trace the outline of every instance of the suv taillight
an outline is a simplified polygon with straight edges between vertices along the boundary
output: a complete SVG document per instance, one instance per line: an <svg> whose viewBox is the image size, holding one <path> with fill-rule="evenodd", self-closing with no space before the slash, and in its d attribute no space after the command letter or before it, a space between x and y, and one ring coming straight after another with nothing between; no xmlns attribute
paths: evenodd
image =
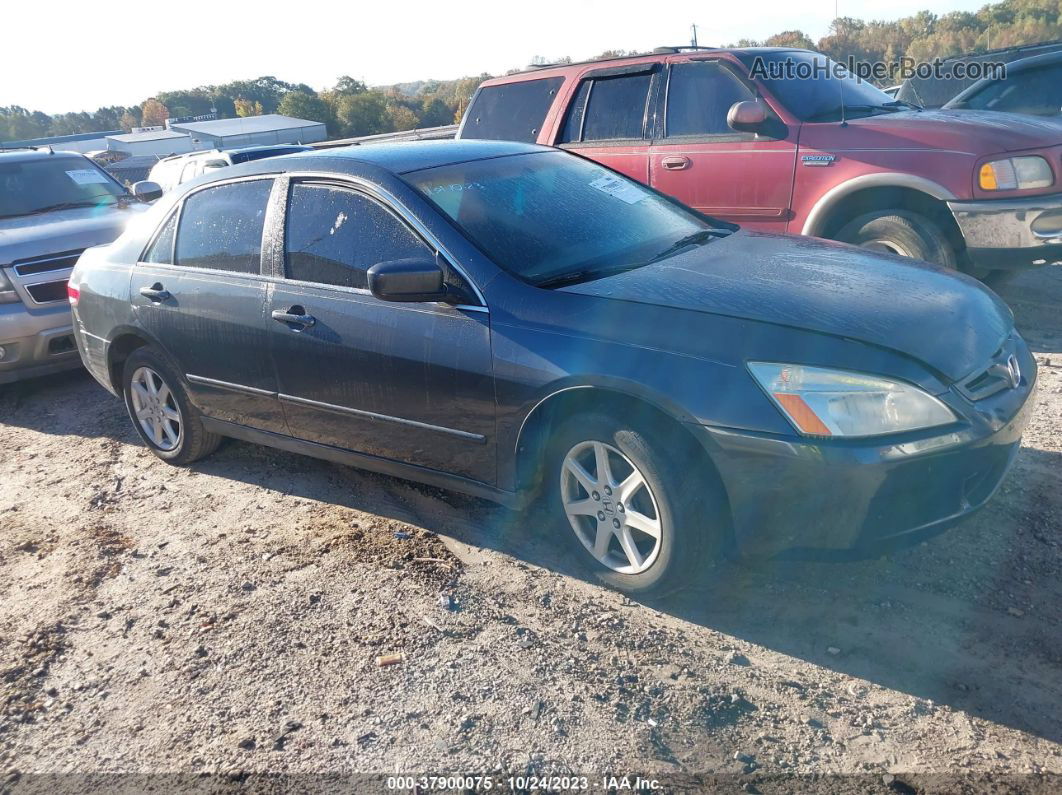
<svg viewBox="0 0 1062 795"><path fill-rule="evenodd" d="M0 268L0 304L11 303L16 303L20 301L19 297L15 291L12 283L2 268Z"/></svg>
<svg viewBox="0 0 1062 795"><path fill-rule="evenodd" d="M68 282L66 288L69 302L72 306L76 306L78 303L80 295L79 289L72 284Z"/></svg>

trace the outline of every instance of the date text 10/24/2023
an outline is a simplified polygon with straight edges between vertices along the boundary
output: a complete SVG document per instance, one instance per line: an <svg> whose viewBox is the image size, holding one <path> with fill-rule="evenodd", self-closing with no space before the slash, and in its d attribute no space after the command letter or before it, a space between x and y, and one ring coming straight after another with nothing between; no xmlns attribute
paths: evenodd
<svg viewBox="0 0 1062 795"><path fill-rule="evenodd" d="M497 790L503 792L567 792L596 790L610 792L624 791L643 792L660 790L663 786L657 779L638 776L616 775L586 776L573 775L561 776L544 776L524 775L512 776L458 775L403 775L387 776L386 789L394 791L486 791Z"/></svg>

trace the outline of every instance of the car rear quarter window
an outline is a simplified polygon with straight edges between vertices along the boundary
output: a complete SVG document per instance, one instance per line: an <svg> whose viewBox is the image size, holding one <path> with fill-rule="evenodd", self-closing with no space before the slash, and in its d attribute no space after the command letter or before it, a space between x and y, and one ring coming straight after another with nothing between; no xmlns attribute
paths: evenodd
<svg viewBox="0 0 1062 795"><path fill-rule="evenodd" d="M580 86L570 110L562 136L562 143L613 140L638 139L643 138L646 109L652 77L651 73L647 71L642 73L599 78L584 81Z"/></svg>
<svg viewBox="0 0 1062 795"><path fill-rule="evenodd" d="M326 185L297 183L292 186L285 223L285 273L291 279L328 285L363 289L367 287L366 270L378 262L432 255L432 251L401 221L381 204L365 195L349 189Z"/></svg>
<svg viewBox="0 0 1062 795"><path fill-rule="evenodd" d="M162 225L143 258L144 262L160 264L173 264L173 247L177 221L177 212L173 210Z"/></svg>
<svg viewBox="0 0 1062 795"><path fill-rule="evenodd" d="M553 77L484 87L479 90L467 111L461 133L461 138L472 139L507 140L535 143L544 120L563 81L563 77Z"/></svg>
<svg viewBox="0 0 1062 795"><path fill-rule="evenodd" d="M666 137L721 135L731 135L735 132L727 123L728 110L737 102L755 99L754 95L732 72L716 62L691 62L672 65L667 92Z"/></svg>
<svg viewBox="0 0 1062 795"><path fill-rule="evenodd" d="M273 181L269 179L230 183L201 190L190 195L184 201L180 217L176 245L176 265L246 273L258 273L260 269L260 255L266 208Z"/></svg>

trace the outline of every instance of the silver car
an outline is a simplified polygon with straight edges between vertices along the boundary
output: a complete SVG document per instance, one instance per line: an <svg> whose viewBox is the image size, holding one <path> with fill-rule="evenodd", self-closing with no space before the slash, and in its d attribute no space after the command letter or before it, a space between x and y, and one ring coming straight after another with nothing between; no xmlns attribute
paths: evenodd
<svg viewBox="0 0 1062 795"><path fill-rule="evenodd" d="M120 184L90 160L74 152L54 152L50 149L0 150L0 384L70 368L81 366L72 332L72 324L67 292L67 279L80 254L88 247L109 243L122 232L130 218L146 207L136 202Z"/></svg>

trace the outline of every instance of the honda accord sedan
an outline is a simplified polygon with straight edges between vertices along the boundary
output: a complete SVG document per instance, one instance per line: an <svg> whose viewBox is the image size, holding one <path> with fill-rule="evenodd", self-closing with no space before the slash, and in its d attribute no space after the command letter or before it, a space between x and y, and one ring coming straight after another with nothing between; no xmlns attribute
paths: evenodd
<svg viewBox="0 0 1062 795"><path fill-rule="evenodd" d="M112 245L87 250L69 281L77 344L87 367L104 387L124 399L135 429L158 458L185 466L232 437L482 496L528 511L527 533L556 533L606 583L635 594L660 593L687 581L723 553L767 555L787 548L875 548L887 540L944 527L988 501L1016 455L1036 378L1035 362L1000 299L973 280L922 263L825 241L758 234L707 217L600 165L563 151L509 142L412 142L309 153L250 163L199 178L163 197Z"/></svg>

